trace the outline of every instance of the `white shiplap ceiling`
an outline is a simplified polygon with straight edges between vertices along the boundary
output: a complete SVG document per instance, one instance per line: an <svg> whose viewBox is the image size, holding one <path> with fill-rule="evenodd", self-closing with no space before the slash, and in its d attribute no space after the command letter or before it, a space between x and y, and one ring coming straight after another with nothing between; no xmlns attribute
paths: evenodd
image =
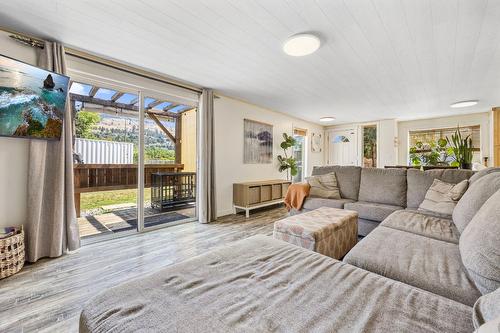
<svg viewBox="0 0 500 333"><path fill-rule="evenodd" d="M9 28L60 41L74 47L168 75L202 86L211 87L223 94L315 122L322 116L335 116L338 123L368 121L393 118L406 119L442 116L464 113L485 111L500 104L500 0L254 0L184 0L173 1L109 0L103 1L18 0L1 2L0 24ZM287 37L300 32L315 32L321 37L323 44L316 54L299 58L286 56L282 51L282 43ZM477 98L481 102L475 107L457 110L448 108L451 102Z"/></svg>

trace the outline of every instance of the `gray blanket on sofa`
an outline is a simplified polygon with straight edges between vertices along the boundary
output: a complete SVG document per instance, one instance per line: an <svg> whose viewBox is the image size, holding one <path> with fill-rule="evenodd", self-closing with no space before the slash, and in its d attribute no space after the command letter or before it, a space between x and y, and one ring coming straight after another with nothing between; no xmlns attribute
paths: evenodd
<svg viewBox="0 0 500 333"><path fill-rule="evenodd" d="M470 307L315 253L265 236L254 236L161 270L147 277L120 285L96 296L85 305L80 317L80 332L425 332L473 332Z"/></svg>

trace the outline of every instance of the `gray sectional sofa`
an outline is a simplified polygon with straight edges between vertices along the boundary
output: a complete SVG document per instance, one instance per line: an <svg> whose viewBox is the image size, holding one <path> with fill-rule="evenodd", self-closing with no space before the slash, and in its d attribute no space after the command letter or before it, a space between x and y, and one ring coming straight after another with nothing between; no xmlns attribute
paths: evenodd
<svg viewBox="0 0 500 333"><path fill-rule="evenodd" d="M493 331L500 326L500 173L487 170L473 174L469 171L451 170L435 170L429 171L364 169L353 167L315 167L315 173L335 171L343 200L308 198L306 210L322 206L356 209L370 232L340 261L269 237L258 235L221 247L208 253L165 268L147 277L112 288L96 296L84 306L80 319L80 332L135 332L139 331L216 332L470 332L484 324L493 326ZM469 178L469 187L456 206L452 216L439 216L417 210L434 178L456 183Z"/></svg>
<svg viewBox="0 0 500 333"><path fill-rule="evenodd" d="M414 211L401 210L393 213L366 237L359 242L344 258L344 262L464 304L471 306L483 295L491 294L500 287L500 173L483 177L470 185L468 196L461 199L453 212L468 211L468 216L457 224L453 220L425 215ZM471 208L470 201L471 194L479 198L474 202L475 208ZM496 304L500 309L500 297L496 296ZM489 198L484 194L490 193Z"/></svg>
<svg viewBox="0 0 500 333"><path fill-rule="evenodd" d="M452 170L446 169L422 171L415 169L389 169L363 168L355 166L322 166L313 168L312 175L320 175L335 172L342 199L328 199L316 197L307 197L301 211L291 210L292 215L311 210L324 206L338 208L342 208L357 211L359 215L358 226L358 234L365 237L393 212L400 210L416 210L424 199L426 193L435 178L450 183L458 183L473 176L473 172L469 170Z"/></svg>

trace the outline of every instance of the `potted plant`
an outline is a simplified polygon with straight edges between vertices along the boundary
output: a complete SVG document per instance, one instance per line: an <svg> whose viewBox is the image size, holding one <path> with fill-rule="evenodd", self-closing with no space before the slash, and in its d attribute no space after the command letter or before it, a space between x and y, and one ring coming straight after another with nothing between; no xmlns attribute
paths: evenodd
<svg viewBox="0 0 500 333"><path fill-rule="evenodd" d="M432 141L428 143L424 143L420 141L416 142L414 146L409 148L410 155L410 159L411 165L416 166L423 166L430 165L434 166L439 165L448 165L447 159L449 154L446 139L440 138L436 142Z"/></svg>
<svg viewBox="0 0 500 333"><path fill-rule="evenodd" d="M462 136L458 126L454 134L450 138L446 137L446 139L452 151L454 160L455 160L454 165L458 165L462 169L472 169L473 147L471 135L469 135L464 138Z"/></svg>
<svg viewBox="0 0 500 333"><path fill-rule="evenodd" d="M279 154L277 157L279 165L279 172L287 171L287 180L291 180L293 176L296 176L298 172L296 160L292 156L288 157L287 150L294 146L296 142L294 138L286 133L283 133L283 140L280 145L284 152L283 156Z"/></svg>

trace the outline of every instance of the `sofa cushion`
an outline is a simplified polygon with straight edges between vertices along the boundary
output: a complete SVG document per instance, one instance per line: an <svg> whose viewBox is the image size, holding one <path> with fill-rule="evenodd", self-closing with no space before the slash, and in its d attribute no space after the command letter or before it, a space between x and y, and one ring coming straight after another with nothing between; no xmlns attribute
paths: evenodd
<svg viewBox="0 0 500 333"><path fill-rule="evenodd" d="M328 174L306 177L307 182L310 186L310 190L309 195L313 197L317 197L335 199L341 199L339 188L338 188L336 176L334 172Z"/></svg>
<svg viewBox="0 0 500 333"><path fill-rule="evenodd" d="M500 190L490 197L480 209L465 229L460 238L459 244L463 262L477 287L483 294L489 293L500 287Z"/></svg>
<svg viewBox="0 0 500 333"><path fill-rule="evenodd" d="M359 196L359 201L369 202L373 202L390 205L406 207L406 169L390 169L368 168L363 168L361 172L361 178Z"/></svg>
<svg viewBox="0 0 500 333"><path fill-rule="evenodd" d="M496 318L500 317L500 288L491 293L481 296L476 302L473 307L473 323L476 329L483 324Z"/></svg>
<svg viewBox="0 0 500 333"><path fill-rule="evenodd" d="M413 208L406 208L405 210L416 212L428 216L436 217L446 219L451 219L451 216L447 214L441 214L434 212L422 210L420 210Z"/></svg>
<svg viewBox="0 0 500 333"><path fill-rule="evenodd" d="M454 209L458 201L464 194L468 186L468 181L466 180L462 181L457 184L455 184L444 182L438 179L434 179L433 183L427 192L423 201L419 206L419 210L427 211L451 217Z"/></svg>
<svg viewBox="0 0 500 333"><path fill-rule="evenodd" d="M346 199L358 200L358 196L360 183L361 171L361 167L355 166L314 166L312 171L312 175L321 175L333 172L335 172L339 189L340 190L341 198Z"/></svg>
<svg viewBox="0 0 500 333"><path fill-rule="evenodd" d="M471 332L473 328L470 307L357 268L308 250L260 235L219 247L207 253L161 269L151 275L108 289L87 302L83 307L80 319L80 332L136 332L157 331L188 332L436 332Z"/></svg>
<svg viewBox="0 0 500 333"><path fill-rule="evenodd" d="M348 199L330 199L314 197L309 197L305 199L305 200L302 208L306 210L313 210L318 208L323 207L337 208L342 209L346 203L350 203L355 201L354 200Z"/></svg>
<svg viewBox="0 0 500 333"><path fill-rule="evenodd" d="M412 210L399 210L388 216L380 225L387 227L412 233L456 244L458 244L460 235L451 219L443 218L425 214Z"/></svg>
<svg viewBox="0 0 500 333"><path fill-rule="evenodd" d="M352 210L358 212L360 218L381 222L382 221L391 214L395 211L404 209L403 207L399 206L390 205L368 202L357 201L359 202L347 203L344 206L345 209Z"/></svg>
<svg viewBox="0 0 500 333"><path fill-rule="evenodd" d="M409 169L407 172L407 208L418 208L424 199L425 195L435 179L441 180L445 182L456 184L471 177L474 171L469 170L447 169L442 169L422 171L415 169Z"/></svg>
<svg viewBox="0 0 500 333"><path fill-rule="evenodd" d="M461 234L474 216L488 199L497 191L500 189L500 173L490 173L478 179L471 184L469 188L457 204L453 213L453 220Z"/></svg>
<svg viewBox="0 0 500 333"><path fill-rule="evenodd" d="M484 176L485 176L492 173L499 172L500 172L500 167L491 167L484 169L474 173L470 178L469 180L470 184L474 183L475 182Z"/></svg>
<svg viewBox="0 0 500 333"><path fill-rule="evenodd" d="M377 227L380 225L380 222L361 218L358 218L358 235L361 236L365 237L366 236Z"/></svg>
<svg viewBox="0 0 500 333"><path fill-rule="evenodd" d="M364 269L454 300L470 306L481 296L473 281L469 278L462 263L458 245L387 227L379 226L363 239L345 256L344 261Z"/></svg>

